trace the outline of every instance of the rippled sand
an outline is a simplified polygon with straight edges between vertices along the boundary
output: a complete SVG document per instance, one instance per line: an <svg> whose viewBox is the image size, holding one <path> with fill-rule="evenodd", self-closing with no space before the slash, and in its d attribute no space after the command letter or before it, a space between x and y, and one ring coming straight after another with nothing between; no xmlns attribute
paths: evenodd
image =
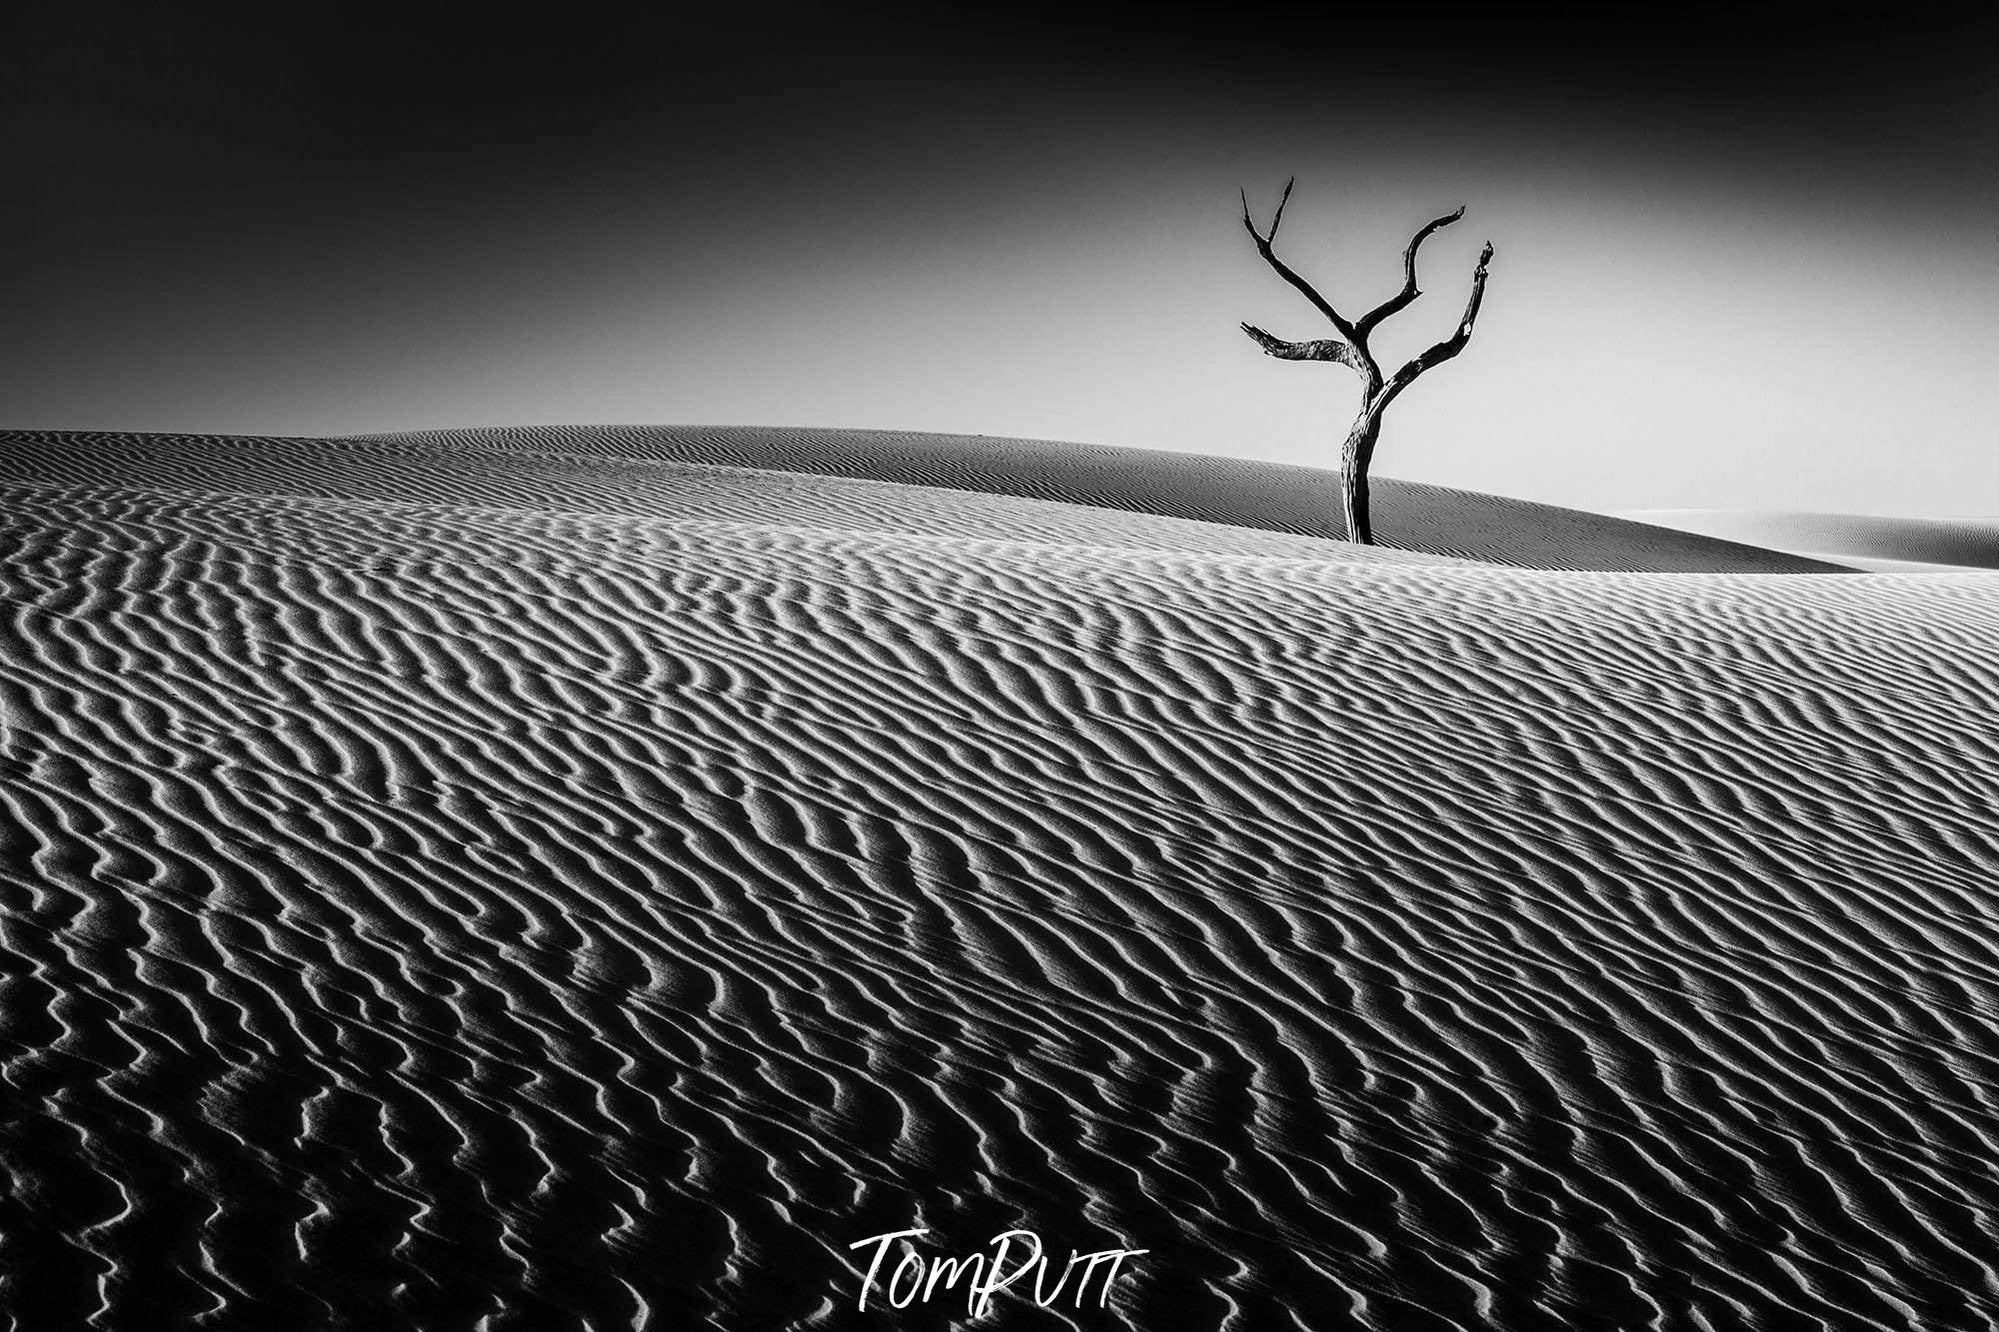
<svg viewBox="0 0 1999 1332"><path fill-rule="evenodd" d="M1057 1248L1147 1247L1104 1310L998 1297L994 1325L1169 1328L1988 1328L1999 1324L1999 720L1999 574L1850 574L1737 544L1427 487L1383 486L1381 532L1427 555L1326 541L1323 475L1177 456L858 431L477 431L333 441L0 434L7 651L0 658L7 866L0 923L0 1307L18 1327L743 1328L941 1325L962 1303L858 1314L859 1238L920 1225L958 1254L1024 1224Z"/></svg>

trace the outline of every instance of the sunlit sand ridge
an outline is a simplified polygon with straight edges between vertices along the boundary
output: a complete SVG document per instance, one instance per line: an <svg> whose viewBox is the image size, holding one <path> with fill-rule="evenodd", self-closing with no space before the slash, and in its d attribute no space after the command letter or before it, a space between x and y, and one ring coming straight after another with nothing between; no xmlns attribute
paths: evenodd
<svg viewBox="0 0 1999 1332"><path fill-rule="evenodd" d="M1997 847L1999 575L1850 574L1744 545L1452 492L1384 485L1378 529L1428 554L1326 541L1298 470L998 441L945 441L914 476L915 437L842 432L544 431L313 441L12 433L5 443L5 938L0 940L0 1304L21 1327L629 1328L943 1325L962 1301L858 1312L861 1237L920 1226L952 1253L1025 1225L1057 1250L1145 1247L1103 1308L1002 1293L1004 1324L1207 1328L1974 1328L1999 1324ZM1294 497L1261 528L1241 509L1263 492Z"/></svg>

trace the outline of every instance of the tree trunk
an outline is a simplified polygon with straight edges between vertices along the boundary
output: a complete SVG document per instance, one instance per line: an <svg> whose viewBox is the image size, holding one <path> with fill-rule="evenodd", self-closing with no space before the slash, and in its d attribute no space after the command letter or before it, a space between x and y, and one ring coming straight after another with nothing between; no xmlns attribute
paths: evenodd
<svg viewBox="0 0 1999 1332"><path fill-rule="evenodd" d="M1343 503L1349 539L1357 544L1372 544L1367 473L1380 430L1381 416L1378 412L1364 411L1356 420L1344 445L1342 455L1342 481Z"/></svg>

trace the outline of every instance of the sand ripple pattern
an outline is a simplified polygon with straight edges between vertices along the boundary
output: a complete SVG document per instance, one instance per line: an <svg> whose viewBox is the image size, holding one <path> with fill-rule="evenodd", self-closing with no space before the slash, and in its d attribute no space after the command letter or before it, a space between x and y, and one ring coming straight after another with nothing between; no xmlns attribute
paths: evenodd
<svg viewBox="0 0 1999 1332"><path fill-rule="evenodd" d="M23 462L22 479L384 499L511 504L692 516L690 488L708 491L701 503L751 506L767 522L774 502L789 507L779 521L806 525L833 507L870 529L960 536L968 525L1000 523L1011 536L1050 540L1046 527L1122 531L1116 543L1182 546L1200 524L1202 543L1274 533L1325 540L1345 537L1331 472L1230 458L1041 441L885 431L723 426L579 427L551 426L433 431L312 441L218 436L0 432L0 446ZM1422 560L1421 554L1548 569L1765 573L1828 572L1844 566L1707 535L1529 502L1377 477L1372 490L1381 548L1320 557ZM948 505L924 504L919 515L899 511L922 493L914 487L955 491ZM733 474L757 475L757 484L720 499ZM1248 553L1283 553L1293 545L1268 545Z"/></svg>
<svg viewBox="0 0 1999 1332"><path fill-rule="evenodd" d="M0 504L4 548L0 927L0 1309L16 1327L803 1328L944 1323L854 1312L856 1238L922 1224L959 1252L1023 1223L1059 1246L1150 1248L1106 1309L1009 1310L1003 1325L1160 1328L1991 1328L1999 1325L1999 720L1999 578L1582 573L1316 558L1274 536L1268 551L831 527L826 489L800 491L811 517L653 513L510 503L510 479L451 501L233 492L226 471L142 477L148 438L82 455L94 479L50 475L47 436L23 438ZM409 468L409 458L295 444L301 469ZM578 488L615 491L626 473L575 462Z"/></svg>

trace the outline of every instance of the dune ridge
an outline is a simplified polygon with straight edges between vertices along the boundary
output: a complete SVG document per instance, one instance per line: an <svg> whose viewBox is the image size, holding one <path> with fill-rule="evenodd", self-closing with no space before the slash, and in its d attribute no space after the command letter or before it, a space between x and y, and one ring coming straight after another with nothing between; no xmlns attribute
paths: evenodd
<svg viewBox="0 0 1999 1332"><path fill-rule="evenodd" d="M1029 497L1336 539L1346 536L1329 473L1318 469L1235 458L1055 441L903 431L727 426L545 426L434 430L361 437L392 443L496 452L573 451L587 455L725 464ZM1708 572L1831 572L1842 566L1723 538L1670 533L1606 515L1377 476L1371 489L1379 539L1388 547L1525 567Z"/></svg>
<svg viewBox="0 0 1999 1332"><path fill-rule="evenodd" d="M1627 518L1655 524L1875 570L1893 572L1977 570L1999 570L1999 520L1987 518L1929 519L1802 511L1678 509L1629 512Z"/></svg>
<svg viewBox="0 0 1999 1332"><path fill-rule="evenodd" d="M344 498L486 500L641 513L685 513L685 496L668 489L650 506L652 485L675 475L716 479L718 467L765 475L756 495L783 494L783 504L804 504L829 484L852 496L872 482L955 491L950 510L1019 518L1031 509L1021 499L1088 507L1087 523L1184 519L1228 527L1343 540L1331 474L1314 469L1231 458L1042 441L885 431L715 426L458 428L310 441L247 437L16 432L17 446L33 453L32 476L49 481L203 487L225 473L232 488ZM1391 550L1537 568L1776 573L1844 571L1841 565L1709 536L1514 499L1376 477L1375 506L1383 543L1369 558ZM932 510L913 531L954 520ZM788 492L772 473L795 473Z"/></svg>
<svg viewBox="0 0 1999 1332"><path fill-rule="evenodd" d="M860 1315L854 1239L924 1225L953 1253L1025 1224L1061 1248L1148 1247L1106 1309L1005 1305L1008 1325L1255 1328L1990 1327L1999 1322L1995 924L1999 582L1992 578L1545 571L1393 552L1173 515L669 458L458 459L450 442L229 440L2 434L6 619L0 1067L0 1304L19 1326L824 1327L948 1324L946 1305Z"/></svg>

